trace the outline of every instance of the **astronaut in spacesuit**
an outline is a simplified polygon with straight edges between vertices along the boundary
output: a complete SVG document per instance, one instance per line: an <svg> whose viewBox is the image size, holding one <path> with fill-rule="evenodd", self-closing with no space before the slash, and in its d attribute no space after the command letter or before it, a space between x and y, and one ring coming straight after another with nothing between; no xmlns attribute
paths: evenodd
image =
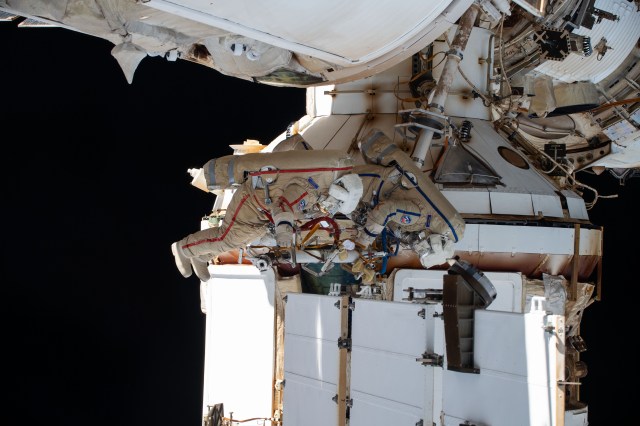
<svg viewBox="0 0 640 426"><path fill-rule="evenodd" d="M389 227L403 233L412 233L412 248L417 254L423 267L427 268L444 263L454 255L454 243L462 238L466 224L460 215L439 190L431 180L425 177L420 169L415 166L409 156L395 145L380 131L373 129L364 137L360 148L367 165L356 166L353 171L359 175L363 181L363 196L358 210L365 220L360 229L356 242L361 247L365 248L371 245L384 228Z"/></svg>
<svg viewBox="0 0 640 426"><path fill-rule="evenodd" d="M343 151L324 150L311 153L307 151L290 150L290 151L223 156L209 161L201 168L209 191L224 188L236 188L227 207L222 225L193 233L172 244L172 250L178 269L184 277L189 277L194 272L203 282L209 279L208 262L223 252L242 247L265 236L271 226L275 231L275 242L280 247L291 247L294 243L294 232L297 221L303 221L322 216L331 216L337 213L349 214L356 206L362 194L362 183L359 175L351 173L354 161Z"/></svg>

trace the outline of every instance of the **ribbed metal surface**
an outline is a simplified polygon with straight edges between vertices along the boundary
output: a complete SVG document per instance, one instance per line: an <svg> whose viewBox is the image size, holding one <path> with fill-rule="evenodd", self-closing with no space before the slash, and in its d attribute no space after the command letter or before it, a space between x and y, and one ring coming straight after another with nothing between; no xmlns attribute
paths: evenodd
<svg viewBox="0 0 640 426"><path fill-rule="evenodd" d="M18 15L0 10L0 21L10 21L14 20L19 17Z"/></svg>
<svg viewBox="0 0 640 426"><path fill-rule="evenodd" d="M412 0L399 3L393 0L380 0L375 2L357 1L326 0L322 2L311 2L284 0L272 0L268 2L269 7L265 7L262 0L238 0L231 2L205 2L198 0L159 0L148 3L150 7L164 8L177 7L180 13L191 12L190 18L206 22L214 26L260 40L267 35L277 37L267 41L278 46L278 40L292 42L298 45L312 48L316 53L325 52L354 63L377 57L399 47L428 27L451 4L452 0L434 0L428 1Z"/></svg>
<svg viewBox="0 0 640 426"><path fill-rule="evenodd" d="M594 24L592 30L582 27L575 30L575 34L591 37L591 43L594 48L603 37L607 40L606 45L610 47L602 58L598 61L598 52L594 50L590 56L585 57L572 53L562 61L548 61L539 66L534 70L565 82L588 81L598 83L612 73L625 59L632 50L640 35L640 14L637 10L635 3L624 0L596 0L595 7L619 16L619 22L604 19L599 23Z"/></svg>
<svg viewBox="0 0 640 426"><path fill-rule="evenodd" d="M57 27L57 25L48 22L40 21L35 19L29 18L27 18L19 24L17 25L20 27Z"/></svg>

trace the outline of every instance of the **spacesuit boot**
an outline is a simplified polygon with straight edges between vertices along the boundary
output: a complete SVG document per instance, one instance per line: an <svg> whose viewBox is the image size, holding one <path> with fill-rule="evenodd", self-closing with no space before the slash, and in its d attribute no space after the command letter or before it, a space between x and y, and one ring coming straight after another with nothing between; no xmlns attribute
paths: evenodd
<svg viewBox="0 0 640 426"><path fill-rule="evenodd" d="M190 277L194 271L199 280L207 282L210 278L210 274L208 270L208 262L196 257L188 257L179 245L179 241L172 244L171 248L175 259L176 265L181 274L186 278Z"/></svg>
<svg viewBox="0 0 640 426"><path fill-rule="evenodd" d="M178 242L174 242L171 246L172 253L175 259L176 265L181 274L186 278L190 277L192 274L192 268L190 260L184 253L180 247L178 246Z"/></svg>
<svg viewBox="0 0 640 426"><path fill-rule="evenodd" d="M191 264L197 277L202 281L207 282L211 277L208 268L208 262L197 258L190 258Z"/></svg>

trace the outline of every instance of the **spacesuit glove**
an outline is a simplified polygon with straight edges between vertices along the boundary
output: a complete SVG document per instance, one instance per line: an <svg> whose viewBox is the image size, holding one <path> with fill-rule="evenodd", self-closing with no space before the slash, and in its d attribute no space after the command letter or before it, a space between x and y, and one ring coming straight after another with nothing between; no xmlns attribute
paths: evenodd
<svg viewBox="0 0 640 426"><path fill-rule="evenodd" d="M375 240L375 237L370 236L362 233L364 231L361 231L361 232L357 237L355 242L358 247L362 249L365 249L369 247L371 243Z"/></svg>
<svg viewBox="0 0 640 426"><path fill-rule="evenodd" d="M422 241L417 251L422 265L425 268L429 268L436 265L441 265L454 255L454 251L453 242L446 237L440 234L432 234Z"/></svg>
<svg viewBox="0 0 640 426"><path fill-rule="evenodd" d="M352 268L352 272L357 273L359 273L363 271L365 267L364 263L362 259L355 260L357 261L353 263Z"/></svg>
<svg viewBox="0 0 640 426"><path fill-rule="evenodd" d="M285 224L281 224L276 227L275 234L276 244L280 247L284 248L288 248L292 247L293 243L293 229L291 225Z"/></svg>
<svg viewBox="0 0 640 426"><path fill-rule="evenodd" d="M352 272L355 274L360 274L361 282L364 284L370 284L374 281L375 275L375 271L367 267L364 262L359 258L352 266Z"/></svg>
<svg viewBox="0 0 640 426"><path fill-rule="evenodd" d="M374 242L378 235L385 227L376 223L371 223L360 229L356 239L355 243L363 248L366 248Z"/></svg>
<svg viewBox="0 0 640 426"><path fill-rule="evenodd" d="M374 270L373 269L365 268L362 275L361 280L362 284L371 284L374 282L375 274L376 274Z"/></svg>

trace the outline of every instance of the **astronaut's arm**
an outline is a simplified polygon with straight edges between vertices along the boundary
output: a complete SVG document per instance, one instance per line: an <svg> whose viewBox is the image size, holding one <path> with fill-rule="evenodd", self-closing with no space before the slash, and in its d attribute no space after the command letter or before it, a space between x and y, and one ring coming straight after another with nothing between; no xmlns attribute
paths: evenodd
<svg viewBox="0 0 640 426"><path fill-rule="evenodd" d="M295 220L294 209L302 210L305 206L300 204L306 204L308 193L306 188L296 183L292 183L286 186L281 196L273 204L271 208L271 213L275 226L276 242L279 247L291 247L293 244L293 235L295 227Z"/></svg>
<svg viewBox="0 0 640 426"><path fill-rule="evenodd" d="M384 201L378 204L369 212L366 223L359 234L356 242L362 246L366 247L372 243L389 222L393 221L401 225L412 223L423 215L417 204L409 200L397 199ZM403 223L403 217L408 219L408 223Z"/></svg>
<svg viewBox="0 0 640 426"><path fill-rule="evenodd" d="M418 241L413 248L417 254L423 267L428 269L433 266L444 264L449 259L454 257L454 242L446 236L438 233L433 233Z"/></svg>

